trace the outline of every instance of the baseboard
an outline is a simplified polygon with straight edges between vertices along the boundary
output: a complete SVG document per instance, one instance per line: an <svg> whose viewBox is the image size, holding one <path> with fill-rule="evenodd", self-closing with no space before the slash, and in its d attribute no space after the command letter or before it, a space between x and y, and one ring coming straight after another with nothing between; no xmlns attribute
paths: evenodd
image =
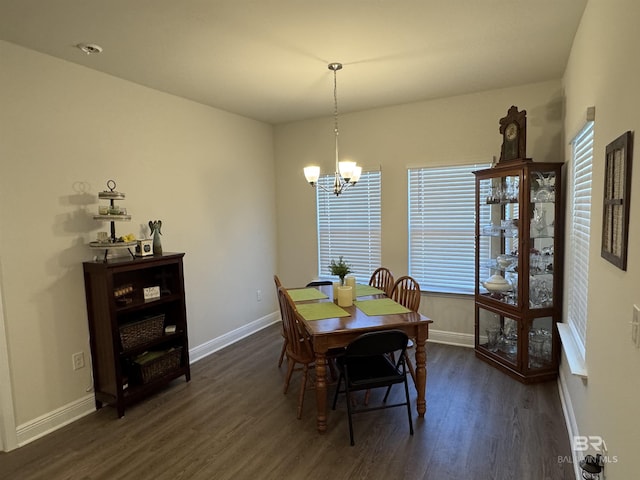
<svg viewBox="0 0 640 480"><path fill-rule="evenodd" d="M429 329L429 342L473 348L475 344L474 339L474 335L472 334L445 331Z"/></svg>
<svg viewBox="0 0 640 480"><path fill-rule="evenodd" d="M572 439L579 435L579 432L571 399L567 385L564 369L560 368L557 382L560 399L566 426L571 444L572 458L572 462L576 479L581 478L581 473L578 466L578 462L582 459L577 457L577 453L573 448L573 443Z"/></svg>
<svg viewBox="0 0 640 480"><path fill-rule="evenodd" d="M17 426L16 430L18 447L23 446L56 430L71 423L76 420L90 414L96 410L94 395L90 394L84 397L28 422L24 424Z"/></svg>
<svg viewBox="0 0 640 480"><path fill-rule="evenodd" d="M267 327L281 320L279 311L267 315L250 323L224 334L205 343L190 349L189 351L190 359L190 363L194 363L221 349L226 347Z"/></svg>

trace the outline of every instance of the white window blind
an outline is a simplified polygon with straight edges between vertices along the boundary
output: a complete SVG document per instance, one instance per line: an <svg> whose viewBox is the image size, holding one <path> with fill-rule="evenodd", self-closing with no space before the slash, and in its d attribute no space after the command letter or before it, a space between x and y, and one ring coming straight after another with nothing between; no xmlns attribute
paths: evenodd
<svg viewBox="0 0 640 480"><path fill-rule="evenodd" d="M422 290L438 292L473 294L475 290L475 177L473 171L490 167L489 164L409 169L409 274L419 282Z"/></svg>
<svg viewBox="0 0 640 480"><path fill-rule="evenodd" d="M358 183L337 197L317 187L318 272L318 276L326 278L331 276L328 267L331 261L341 256L352 268L352 274L359 282L367 284L374 270L381 266L381 171L376 171L363 172ZM317 182L332 191L334 179L334 175L322 175Z"/></svg>
<svg viewBox="0 0 640 480"><path fill-rule="evenodd" d="M589 256L589 245L591 214L591 196L594 122L589 122L575 138L572 143L571 188L569 199L570 204L569 240L567 258L568 273L567 278L569 283L568 288L567 319L584 357L586 336Z"/></svg>

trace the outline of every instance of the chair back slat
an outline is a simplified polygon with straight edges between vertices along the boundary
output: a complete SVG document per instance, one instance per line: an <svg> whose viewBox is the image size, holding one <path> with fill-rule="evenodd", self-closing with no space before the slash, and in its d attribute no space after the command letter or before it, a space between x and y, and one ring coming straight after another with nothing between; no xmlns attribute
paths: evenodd
<svg viewBox="0 0 640 480"><path fill-rule="evenodd" d="M284 333L287 339L287 354L300 363L311 362L314 357L314 353L311 339L309 335L302 324L302 321L293 301L284 287L278 287L278 296L283 324Z"/></svg>
<svg viewBox="0 0 640 480"><path fill-rule="evenodd" d="M395 283L391 294L391 298L400 304L413 311L417 312L419 309L421 298L421 293L419 285L411 276L401 276Z"/></svg>
<svg viewBox="0 0 640 480"><path fill-rule="evenodd" d="M394 279L393 275L390 270L384 267L380 267L374 271L369 281L369 285L384 291L387 296L391 296L392 291L394 283Z"/></svg>

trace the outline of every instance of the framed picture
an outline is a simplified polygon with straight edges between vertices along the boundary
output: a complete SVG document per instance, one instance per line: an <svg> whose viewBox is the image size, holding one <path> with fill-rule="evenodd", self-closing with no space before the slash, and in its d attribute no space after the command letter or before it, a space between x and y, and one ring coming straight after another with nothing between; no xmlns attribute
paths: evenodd
<svg viewBox="0 0 640 480"><path fill-rule="evenodd" d="M143 292L144 298L145 301L160 298L160 287L158 286L150 286L152 287L147 287L143 288Z"/></svg>
<svg viewBox="0 0 640 480"><path fill-rule="evenodd" d="M619 268L626 271L627 263L628 236L632 161L632 144L633 136L631 131L628 131L607 145L605 159L605 175L603 217L603 226L601 256Z"/></svg>

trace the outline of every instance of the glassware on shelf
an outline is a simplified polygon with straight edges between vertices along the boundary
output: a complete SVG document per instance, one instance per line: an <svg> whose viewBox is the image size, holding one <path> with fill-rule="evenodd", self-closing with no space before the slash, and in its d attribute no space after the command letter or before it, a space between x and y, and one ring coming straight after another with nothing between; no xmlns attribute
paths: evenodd
<svg viewBox="0 0 640 480"><path fill-rule="evenodd" d="M541 257L540 253L536 252L532 252L531 254L530 252L529 264L530 272L532 275L538 273L542 272L541 271L540 267Z"/></svg>
<svg viewBox="0 0 640 480"><path fill-rule="evenodd" d="M491 191L487 197L486 199L486 203L489 204L498 204L502 202L503 198L503 192L502 188L496 185L492 185L494 186L491 186Z"/></svg>
<svg viewBox="0 0 640 480"><path fill-rule="evenodd" d="M551 277L551 275L538 275L540 276L530 275L529 280L529 300L530 308L541 308L553 306L553 299L552 280L544 277Z"/></svg>
<svg viewBox="0 0 640 480"><path fill-rule="evenodd" d="M509 359L513 360L516 358L517 350L518 337L517 330L517 326L516 322L512 321L509 322L505 320L505 324L503 330L502 340L499 348Z"/></svg>
<svg viewBox="0 0 640 480"><path fill-rule="evenodd" d="M533 212L532 223L531 223L533 228L537 234L538 237L546 236L548 233L547 228L546 211L545 209L536 207Z"/></svg>
<svg viewBox="0 0 640 480"><path fill-rule="evenodd" d="M554 264L554 258L553 254L554 250L553 246L547 246L542 249L541 260L542 264L541 266L546 273L553 273L554 267L553 262Z"/></svg>
<svg viewBox="0 0 640 480"><path fill-rule="evenodd" d="M501 340L501 329L499 325L493 325L486 328L487 342L487 349L492 352L497 352L499 347L499 343Z"/></svg>
<svg viewBox="0 0 640 480"><path fill-rule="evenodd" d="M533 196L533 201L538 203L545 202L555 202L555 174L551 173L545 176L542 172L536 172L539 178L536 179L539 187Z"/></svg>
<svg viewBox="0 0 640 480"><path fill-rule="evenodd" d="M502 231L500 226L494 225L486 225L484 226L483 226L481 231L482 235L493 236L500 236Z"/></svg>
<svg viewBox="0 0 640 480"><path fill-rule="evenodd" d="M520 180L518 176L508 176L503 178L499 184L491 185L490 190L486 198L486 204L492 204L517 203L519 199L519 184Z"/></svg>
<svg viewBox="0 0 640 480"><path fill-rule="evenodd" d="M530 332L529 337L529 368L539 368L544 365L543 358L544 338L535 334L534 332Z"/></svg>
<svg viewBox="0 0 640 480"><path fill-rule="evenodd" d="M505 177L505 188L503 192L503 198L504 202L513 203L518 202L519 194L519 177Z"/></svg>
<svg viewBox="0 0 640 480"><path fill-rule="evenodd" d="M529 368L542 368L551 361L552 347L552 336L549 330L542 328L532 328L529 332Z"/></svg>
<svg viewBox="0 0 640 480"><path fill-rule="evenodd" d="M498 267L504 270L506 270L513 266L516 261L517 263L517 257L510 255L505 254L501 254L496 257L496 263Z"/></svg>
<svg viewBox="0 0 640 480"><path fill-rule="evenodd" d="M505 237L518 237L518 219L506 219L501 221L501 227L503 231Z"/></svg>
<svg viewBox="0 0 640 480"><path fill-rule="evenodd" d="M504 293L500 299L503 302L509 305L517 305L517 294L515 291L512 291Z"/></svg>

